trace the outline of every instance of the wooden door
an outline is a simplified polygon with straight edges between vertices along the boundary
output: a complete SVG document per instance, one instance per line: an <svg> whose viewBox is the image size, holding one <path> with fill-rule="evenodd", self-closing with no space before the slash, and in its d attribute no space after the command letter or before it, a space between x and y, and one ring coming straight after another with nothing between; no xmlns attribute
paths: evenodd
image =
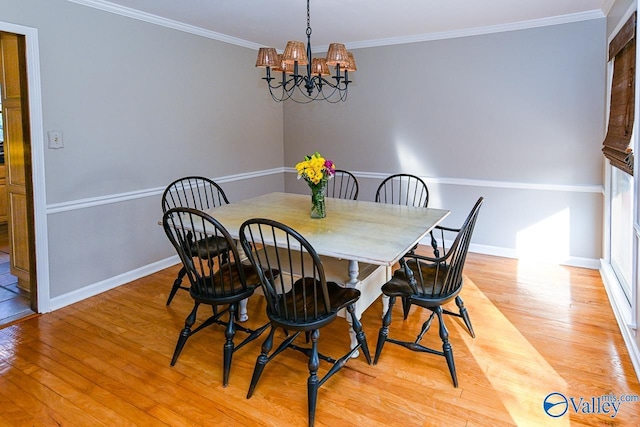
<svg viewBox="0 0 640 427"><path fill-rule="evenodd" d="M33 204L31 177L31 160L26 67L25 44L24 36L10 33L0 32L0 83L2 87L2 103L4 124L5 148L6 183L11 274L18 277L18 287L30 291L32 309L36 310L35 258Z"/></svg>

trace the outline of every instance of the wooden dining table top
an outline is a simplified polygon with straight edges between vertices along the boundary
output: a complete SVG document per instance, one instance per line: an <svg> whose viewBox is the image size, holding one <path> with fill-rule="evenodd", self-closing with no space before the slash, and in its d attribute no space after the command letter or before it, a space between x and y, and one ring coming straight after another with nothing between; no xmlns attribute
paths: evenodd
<svg viewBox="0 0 640 427"><path fill-rule="evenodd" d="M310 242L319 255L391 267L409 250L428 234L430 230L451 213L447 210L332 198L326 197L326 218L314 219L310 217L311 200L310 195L275 192L212 208L206 211L226 228L233 238L238 239L240 226L246 220L252 218L265 218L280 222L294 229Z"/></svg>

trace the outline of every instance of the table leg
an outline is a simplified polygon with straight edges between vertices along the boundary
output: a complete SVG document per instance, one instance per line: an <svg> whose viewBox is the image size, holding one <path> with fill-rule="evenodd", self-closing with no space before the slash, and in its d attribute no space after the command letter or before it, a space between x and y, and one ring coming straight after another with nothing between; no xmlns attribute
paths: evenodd
<svg viewBox="0 0 640 427"><path fill-rule="evenodd" d="M348 272L350 281L346 284L351 287L356 287L360 281L359 281L358 277L359 273L359 269L358 262L350 259ZM353 329L351 316L347 313L345 313L345 318L349 325L350 344L351 348L355 348L358 344L355 331ZM357 358L361 352L356 351L352 356L352 358ZM356 310L356 315L360 320L362 314Z"/></svg>
<svg viewBox="0 0 640 427"><path fill-rule="evenodd" d="M238 319L240 322L244 322L248 320L248 314L247 309L248 297L247 299L241 300L239 304ZM238 240L236 244L241 262L248 263L249 261L247 255L246 255L242 246Z"/></svg>
<svg viewBox="0 0 640 427"><path fill-rule="evenodd" d="M390 279L390 268L385 266L381 266L357 262L357 261L327 257L322 257L327 279L338 283L344 283L345 287L357 289L361 292L360 298L354 305L354 318L360 320L364 311L379 298L381 294L380 287ZM345 319L349 325L350 341L351 348L357 348L357 340L352 325L352 320L351 316L346 309L341 311L339 315Z"/></svg>
<svg viewBox="0 0 640 427"><path fill-rule="evenodd" d="M384 316L388 310L389 306L389 298L388 296L383 294L381 297L382 307L382 316L380 317L384 318Z"/></svg>
<svg viewBox="0 0 640 427"><path fill-rule="evenodd" d="M238 318L239 322L244 322L248 320L247 306L248 298L241 300L239 304L239 309Z"/></svg>
<svg viewBox="0 0 640 427"><path fill-rule="evenodd" d="M359 280L358 277L359 273L359 269L358 262L350 259L349 264L349 269L348 274L350 279L348 283L350 286L354 287L358 284Z"/></svg>

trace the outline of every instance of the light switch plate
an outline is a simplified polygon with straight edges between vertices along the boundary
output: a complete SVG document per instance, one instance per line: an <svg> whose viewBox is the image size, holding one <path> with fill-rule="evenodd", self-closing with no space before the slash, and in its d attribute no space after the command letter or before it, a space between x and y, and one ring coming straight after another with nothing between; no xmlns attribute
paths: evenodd
<svg viewBox="0 0 640 427"><path fill-rule="evenodd" d="M64 147L63 140L63 132L60 130L52 130L48 131L48 147L51 149L57 149L62 148Z"/></svg>

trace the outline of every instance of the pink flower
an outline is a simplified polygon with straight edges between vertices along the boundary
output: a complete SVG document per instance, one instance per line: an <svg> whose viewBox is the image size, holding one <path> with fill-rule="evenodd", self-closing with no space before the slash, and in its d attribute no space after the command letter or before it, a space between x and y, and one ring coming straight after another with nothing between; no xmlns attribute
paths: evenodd
<svg viewBox="0 0 640 427"><path fill-rule="evenodd" d="M335 173L335 166L331 160L325 160L324 166L328 175L332 177Z"/></svg>

